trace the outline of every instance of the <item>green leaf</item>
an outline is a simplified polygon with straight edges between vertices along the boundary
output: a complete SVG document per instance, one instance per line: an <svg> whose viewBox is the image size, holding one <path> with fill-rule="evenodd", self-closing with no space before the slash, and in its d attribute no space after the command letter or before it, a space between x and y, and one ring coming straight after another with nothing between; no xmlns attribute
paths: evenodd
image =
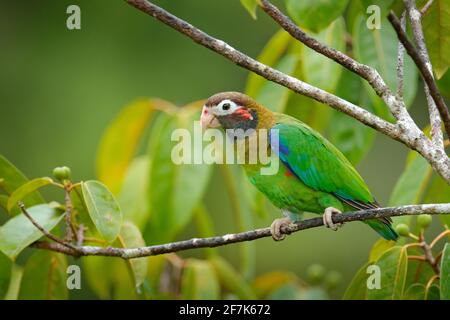
<svg viewBox="0 0 450 320"><path fill-rule="evenodd" d="M195 259L187 259L185 267L183 271L181 290L182 298L192 300L211 300L220 298L220 287L214 270L208 262L206 261Z"/></svg>
<svg viewBox="0 0 450 320"><path fill-rule="evenodd" d="M145 246L145 242L138 228L132 223L128 221L125 221L122 226L119 236L119 241L120 245L124 248L136 248ZM147 274L148 262L148 258L138 258L126 260L130 267L133 273L133 277L136 287L139 287L143 283L145 279Z"/></svg>
<svg viewBox="0 0 450 320"><path fill-rule="evenodd" d="M7 221L4 225L0 227L0 250L7 255L10 259L14 260L20 252L31 244L39 239L44 235L35 227L25 215L20 214ZM38 205L27 209L28 212L33 219L48 232L50 231L60 222L64 215L56 209L45 204L43 205Z"/></svg>
<svg viewBox="0 0 450 320"><path fill-rule="evenodd" d="M0 179L3 181L0 185L0 189L3 189L8 195L12 194L15 190L28 181L24 174L5 158L0 154ZM28 195L23 200L26 207L30 207L34 205L43 203L45 202L39 192L35 191ZM21 211L17 208L14 213L16 214Z"/></svg>
<svg viewBox="0 0 450 320"><path fill-rule="evenodd" d="M377 240L373 246L370 252L369 257L369 262L376 262L386 251L390 249L395 245L395 241L386 240L381 238L382 239Z"/></svg>
<svg viewBox="0 0 450 320"><path fill-rule="evenodd" d="M252 289L245 279L239 274L229 262L219 256L214 256L209 260L214 269L221 284L225 288L235 294L241 299L256 299L256 296Z"/></svg>
<svg viewBox="0 0 450 320"><path fill-rule="evenodd" d="M8 290L11 277L12 266L13 264L11 260L7 258L4 254L0 252L0 301L5 296Z"/></svg>
<svg viewBox="0 0 450 320"><path fill-rule="evenodd" d="M121 190L122 181L128 166L135 154L142 136L153 116L155 109L169 109L174 107L168 103L160 100L140 99L126 106L116 117L105 131L100 143L97 156L97 174L99 179L107 185L115 195Z"/></svg>
<svg viewBox="0 0 450 320"><path fill-rule="evenodd" d="M268 108L273 111L279 112L283 112L285 108L289 96L292 92L287 88L271 81L266 80L260 91L258 93L256 97L257 101ZM276 64L275 68L280 71L286 74L291 74L293 73L298 62L298 56L294 54L288 54L281 58L278 64Z"/></svg>
<svg viewBox="0 0 450 320"><path fill-rule="evenodd" d="M42 250L34 253L28 260L25 266L22 279L19 296L19 299L28 300L59 300L68 298L68 291L66 282L67 278L66 269L67 271L67 263L66 256L58 253Z"/></svg>
<svg viewBox="0 0 450 320"><path fill-rule="evenodd" d="M434 174L434 176L432 177L423 200L423 203L447 203L450 198L450 188L449 184L438 175ZM443 215L439 215L440 221L441 220L443 225L450 228L450 215L446 214L441 214Z"/></svg>
<svg viewBox="0 0 450 320"><path fill-rule="evenodd" d="M343 69L340 65L309 48L305 48L303 52L303 65L305 81L312 85L333 93L340 78ZM340 51L345 51L345 23L343 18L338 18L333 22L324 30L317 34L315 38L321 42Z"/></svg>
<svg viewBox="0 0 450 320"><path fill-rule="evenodd" d="M415 283L408 287L403 298L403 300L424 300L425 298L425 286L422 284Z"/></svg>
<svg viewBox="0 0 450 320"><path fill-rule="evenodd" d="M368 266L372 263L367 262L361 269L360 268L353 278L350 284L346 290L343 296L342 300L362 300L366 299L367 295L367 280L369 275L367 271Z"/></svg>
<svg viewBox="0 0 450 320"><path fill-rule="evenodd" d="M92 181L82 182L82 191L89 214L97 229L106 241L111 242L115 240L119 233L122 225L122 213L119 205L114 197L107 187L100 182L91 180Z"/></svg>
<svg viewBox="0 0 450 320"><path fill-rule="evenodd" d="M440 296L441 300L450 300L450 243L446 243L442 253L441 261L440 284Z"/></svg>
<svg viewBox="0 0 450 320"><path fill-rule="evenodd" d="M425 299L428 300L440 300L440 289L438 285L434 284L432 284L425 293Z"/></svg>
<svg viewBox="0 0 450 320"><path fill-rule="evenodd" d="M436 0L431 6L424 16L423 19L423 29L425 34L425 38L431 61L437 78L440 79L448 69L450 65L450 2L446 0Z"/></svg>
<svg viewBox="0 0 450 320"><path fill-rule="evenodd" d="M42 178L38 178L30 181L22 185L13 192L10 196L7 205L7 209L10 213L13 208L17 206L18 202L25 198L28 195L43 187L53 183L53 179L46 177Z"/></svg>
<svg viewBox="0 0 450 320"><path fill-rule="evenodd" d="M23 273L23 268L20 266L16 264L12 264L11 276L9 285L8 290L4 298L4 300L16 300L18 299Z"/></svg>
<svg viewBox="0 0 450 320"><path fill-rule="evenodd" d="M258 5L260 1L258 0L240 0L241 3L244 7L249 13L253 19L256 19L256 10Z"/></svg>
<svg viewBox="0 0 450 320"><path fill-rule="evenodd" d="M450 98L450 72L446 72L437 82L439 89L442 94L446 96L446 98Z"/></svg>
<svg viewBox="0 0 450 320"><path fill-rule="evenodd" d="M148 189L149 171L150 165L148 157L144 156L133 159L130 165L125 176L122 189L118 197L118 201L124 215L124 218L131 221L142 230L147 222L150 212L148 201L148 196L149 192Z"/></svg>
<svg viewBox="0 0 450 320"><path fill-rule="evenodd" d="M297 0L287 0L287 10L289 14L299 26L315 32L321 31L329 25L344 12L348 2L348 0L303 0L301 1Z"/></svg>
<svg viewBox="0 0 450 320"><path fill-rule="evenodd" d="M210 178L212 166L204 164L194 164L193 158L196 154L202 156L202 145L193 142L199 134L198 129L194 133L194 121L198 121L200 105L204 103L198 103L196 108L192 107L183 107L173 117L161 114L152 130L149 148L150 168L148 194L151 214L150 223L145 233L146 243L168 241L191 220L194 208L199 204ZM185 149L182 153L190 149L192 156L188 163L175 164L172 158L172 153L178 155L175 148L184 145ZM172 141L172 135L176 129L185 129L185 133L189 132L189 137L183 136L180 140Z"/></svg>
<svg viewBox="0 0 450 320"><path fill-rule="evenodd" d="M377 260L376 265L381 269L381 288L368 290L368 298L371 300L382 300L401 299L403 295L404 291L408 262L406 249L400 246L396 246L387 251Z"/></svg>
<svg viewBox="0 0 450 320"><path fill-rule="evenodd" d="M332 116L330 121L333 125L328 128L327 132L331 142L344 154L351 163L356 164L361 161L371 148L375 139L375 130L364 125L343 113L338 111L332 110ZM369 111L373 110L372 104L366 92L363 87L363 82L357 75L350 71L345 69L342 74L336 90L336 95L364 108Z"/></svg>
<svg viewBox="0 0 450 320"><path fill-rule="evenodd" d="M292 41L292 37L288 33L283 30L280 30L270 39L259 56L256 58L260 62L270 66L275 66L279 61L286 51L289 45ZM247 81L246 90L246 94L255 98L267 80L264 78L254 73L250 73Z"/></svg>
<svg viewBox="0 0 450 320"><path fill-rule="evenodd" d="M428 162L423 157L414 155L407 164L405 169L396 184L390 198L389 204L392 206L415 204L419 203L423 195L431 176L432 170ZM408 224L411 220L410 216L394 218L395 224L402 223Z"/></svg>
<svg viewBox="0 0 450 320"><path fill-rule="evenodd" d="M390 89L395 93L398 87L396 70L397 62L398 40L395 32L385 17L381 18L381 29L369 29L366 25L366 20L363 16L359 16L356 20L353 32L354 53L357 60L373 67L378 71ZM405 55L404 74L404 99L407 106L411 105L416 95L418 82L417 69L409 56ZM387 117L389 113L387 108L372 88L365 81L365 87L374 103L375 111L380 115Z"/></svg>

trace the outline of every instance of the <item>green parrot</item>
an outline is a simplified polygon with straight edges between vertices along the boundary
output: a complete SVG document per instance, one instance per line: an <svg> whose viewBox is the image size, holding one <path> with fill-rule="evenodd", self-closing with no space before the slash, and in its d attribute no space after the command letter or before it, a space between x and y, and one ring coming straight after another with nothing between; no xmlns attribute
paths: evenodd
<svg viewBox="0 0 450 320"><path fill-rule="evenodd" d="M268 152L272 152L280 163L277 172L273 174L262 174L261 168L268 166L260 161L242 164L251 183L282 211L284 218L275 220L271 225L272 237L276 240L281 240L285 237L280 231L283 225L289 224L300 219L303 212L309 212L323 214L324 225L336 231L340 225L333 223L332 215L350 211L379 208L378 204L362 178L351 164L339 150L321 135L302 122L290 116L273 112L258 103L248 96L238 92L223 92L212 96L206 102L203 108L201 118L201 125L205 128L213 128L220 127L229 131L239 129L246 132L267 132L269 143L265 146ZM389 217L364 221L385 239L395 240L399 237L393 229ZM234 139L249 139L249 135L234 136ZM277 133L277 139L270 139L270 134ZM248 153L249 143L244 143L245 152Z"/></svg>

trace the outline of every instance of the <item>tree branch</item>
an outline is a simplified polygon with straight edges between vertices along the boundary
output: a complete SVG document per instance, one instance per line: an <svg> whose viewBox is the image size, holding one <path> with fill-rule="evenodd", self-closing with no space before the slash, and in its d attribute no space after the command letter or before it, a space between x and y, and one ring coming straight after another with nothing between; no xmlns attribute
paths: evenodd
<svg viewBox="0 0 450 320"><path fill-rule="evenodd" d="M195 238L187 240L152 246L136 248L123 248L84 246L74 248L74 249L67 247L59 243L41 242L34 243L31 247L59 252L67 255L80 256L101 256L120 257L124 259L130 259L164 254L186 250L200 248L209 248L258 239L271 236L270 228L263 228L239 233L213 237L203 238ZM450 214L450 203L445 204L426 204L374 209L354 212L350 212L333 216L333 223L341 223L396 216L427 214ZM293 223L280 231L285 234L289 234L303 230L323 226L323 217L319 217Z"/></svg>
<svg viewBox="0 0 450 320"><path fill-rule="evenodd" d="M398 18L392 10L388 16L388 18L395 30L400 41L401 41L407 52L411 57L415 63L419 70L430 91L430 93L438 109L446 130L447 136L450 137L450 114L448 109L443 98L440 93L436 83L432 74L428 68L427 64L423 60L421 56L413 45L409 40L405 32L401 27L401 24Z"/></svg>
<svg viewBox="0 0 450 320"><path fill-rule="evenodd" d="M401 42L399 40L398 45L397 70L397 96L399 99L403 99L404 93L404 63L405 49ZM406 28L406 16L405 12L403 12L401 18L401 25L403 30L407 29Z"/></svg>
<svg viewBox="0 0 450 320"><path fill-rule="evenodd" d="M148 14L165 24L185 35L197 43L225 57L236 64L261 76L267 79L290 89L297 93L301 94L330 106L385 134L398 141L402 141L400 138L400 131L398 127L388 122L352 103L325 91L279 71L259 62L252 58L235 49L228 44L211 36L172 14L148 1L144 0L126 0L129 4L142 11Z"/></svg>
<svg viewBox="0 0 450 320"><path fill-rule="evenodd" d="M411 24L415 42L417 45L420 56L425 63L429 72L433 75L431 62L426 45L421 20L422 16L416 6L416 0L404 0L405 4ZM443 142L442 123L438 109L432 97L428 86L425 82L424 88L429 112L431 131L431 135L433 143L440 148L444 148Z"/></svg>
<svg viewBox="0 0 450 320"><path fill-rule="evenodd" d="M401 120L412 121L402 100L396 98L390 89L380 75L377 70L369 66L359 62L346 55L346 54L324 44L307 34L294 23L289 17L285 15L274 5L268 0L260 0L260 7L275 21L294 38L301 42L313 50L338 63L344 67L360 76L368 82L389 108L396 119Z"/></svg>

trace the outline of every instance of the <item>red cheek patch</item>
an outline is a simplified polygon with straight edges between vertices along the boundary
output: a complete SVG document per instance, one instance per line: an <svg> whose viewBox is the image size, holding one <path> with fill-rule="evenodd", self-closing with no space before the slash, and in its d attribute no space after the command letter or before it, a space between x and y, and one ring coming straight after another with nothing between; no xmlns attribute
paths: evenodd
<svg viewBox="0 0 450 320"><path fill-rule="evenodd" d="M253 118L253 117L250 112L246 109L241 107L235 111L235 114L239 115L240 117L245 119L246 120L252 120Z"/></svg>

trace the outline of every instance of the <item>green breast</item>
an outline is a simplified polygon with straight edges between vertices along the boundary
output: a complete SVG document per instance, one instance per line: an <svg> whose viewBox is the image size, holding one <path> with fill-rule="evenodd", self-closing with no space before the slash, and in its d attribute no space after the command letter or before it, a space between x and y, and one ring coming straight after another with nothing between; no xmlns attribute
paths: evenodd
<svg viewBox="0 0 450 320"><path fill-rule="evenodd" d="M288 210L293 213L300 213L304 211L318 213L323 213L324 209L331 206L343 211L343 204L336 198L330 194L314 190L304 184L279 160L279 169L277 173L273 175L261 175L262 164L252 165L244 165L244 168L251 183L260 191L278 208Z"/></svg>

